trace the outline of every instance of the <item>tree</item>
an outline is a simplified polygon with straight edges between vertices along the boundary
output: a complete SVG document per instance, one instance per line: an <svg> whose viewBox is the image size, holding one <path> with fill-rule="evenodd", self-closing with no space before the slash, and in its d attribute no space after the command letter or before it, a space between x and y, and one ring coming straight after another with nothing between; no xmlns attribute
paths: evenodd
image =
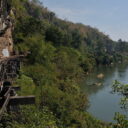
<svg viewBox="0 0 128 128"><path fill-rule="evenodd" d="M53 25L51 25L46 31L46 35L45 39L48 41L50 41L54 44L53 45L57 46L61 46L63 41L64 35L63 31L57 27Z"/></svg>

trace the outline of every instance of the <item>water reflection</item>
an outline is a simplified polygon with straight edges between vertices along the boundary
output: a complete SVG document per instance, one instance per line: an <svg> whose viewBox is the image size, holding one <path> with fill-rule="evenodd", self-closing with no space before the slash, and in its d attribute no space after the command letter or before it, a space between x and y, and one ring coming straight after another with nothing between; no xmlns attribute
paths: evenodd
<svg viewBox="0 0 128 128"><path fill-rule="evenodd" d="M88 110L93 115L98 118L105 121L113 121L113 119L115 112L119 112L124 113L126 112L121 109L119 104L120 100L121 97L118 95L109 93L111 92L111 87L113 83L113 81L117 80L125 84L127 84L128 82L128 65L126 64L120 65L122 64L114 66L108 67L98 67L98 68L94 70L94 72L87 76L86 77L84 82L83 83L82 90L84 90L86 94L90 95L89 96L90 106ZM97 75L101 73L105 74L103 79L99 79L98 80ZM101 86L97 86L93 84L95 83L102 83L102 85Z"/></svg>

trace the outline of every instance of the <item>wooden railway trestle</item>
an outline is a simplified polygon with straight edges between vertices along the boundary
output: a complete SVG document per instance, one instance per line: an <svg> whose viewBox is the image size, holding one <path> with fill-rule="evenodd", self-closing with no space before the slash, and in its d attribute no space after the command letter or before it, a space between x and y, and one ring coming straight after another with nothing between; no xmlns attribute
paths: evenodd
<svg viewBox="0 0 128 128"><path fill-rule="evenodd" d="M24 103L24 105L29 104L34 104L35 102L35 96L17 96L16 91L20 89L20 87L14 87L7 84L14 82L13 81L17 76L19 72L20 68L20 64L21 60L24 56L11 56L13 57L9 57L1 59L0 60L0 120L1 120L3 113L11 106L23 105Z"/></svg>
<svg viewBox="0 0 128 128"><path fill-rule="evenodd" d="M13 15L13 9L11 9L11 7L10 0L0 0L0 119L1 119L3 114L9 106L15 106L19 104L29 104L34 103L35 99L35 97L33 96L23 97L25 96L20 97L16 95L16 87L10 86L11 85L19 73L20 68L20 64L21 60L24 56L12 56L14 51L13 49L13 45L12 32L14 28L13 23L13 19L9 16L12 15ZM9 86L7 86L8 84Z"/></svg>

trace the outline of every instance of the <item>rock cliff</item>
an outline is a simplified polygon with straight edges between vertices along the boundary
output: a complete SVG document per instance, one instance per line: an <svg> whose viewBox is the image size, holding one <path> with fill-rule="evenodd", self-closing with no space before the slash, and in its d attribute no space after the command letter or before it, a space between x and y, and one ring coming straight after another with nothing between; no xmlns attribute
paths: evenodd
<svg viewBox="0 0 128 128"><path fill-rule="evenodd" d="M11 9L9 7L7 0L0 0L0 57L8 57L12 55L13 51L13 41L12 36L13 24L11 20L10 15Z"/></svg>

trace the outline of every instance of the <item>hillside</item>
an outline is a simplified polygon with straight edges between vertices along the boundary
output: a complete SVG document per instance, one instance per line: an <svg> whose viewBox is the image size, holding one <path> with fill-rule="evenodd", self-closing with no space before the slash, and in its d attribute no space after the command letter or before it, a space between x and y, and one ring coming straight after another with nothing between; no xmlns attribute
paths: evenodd
<svg viewBox="0 0 128 128"><path fill-rule="evenodd" d="M54 47L61 47L59 46L70 47L76 49L83 55L81 56L87 56L85 57L95 61L94 64L101 64L108 65L112 63L122 61L122 53L127 51L128 47L128 46L127 42L119 40L119 42L115 42L110 39L107 35L105 35L97 29L93 28L84 25L79 23L75 24L71 22L62 20L58 18L57 18L55 14L39 4L35 4L33 1L31 4L26 3L26 4L23 9L25 12L23 12L20 10L17 11L17 17L21 18L20 22L22 22L22 26L20 26L21 24L16 23L16 25L14 33L17 33L14 35L15 43L19 42L18 43L22 42L23 38L25 38L25 36L29 36L33 34L41 32L40 33L40 35L43 36L43 37L46 42L50 42ZM85 64L88 68L84 70L91 70L91 66ZM82 64L85 68L84 63L83 61ZM90 61L87 59L86 60L82 60L85 61ZM24 35L19 34L24 33ZM26 9L24 8L27 7ZM121 47L119 46L122 45Z"/></svg>
<svg viewBox="0 0 128 128"><path fill-rule="evenodd" d="M116 62L123 62L126 58L128 46L127 42L120 40L116 42L112 40L97 29L79 23L77 24L67 21L59 19L55 14L56 13L50 11L42 5L36 0L8 0L8 1L12 8L13 14L12 12L11 16L14 22L14 28L13 35L15 54L25 54L29 53L25 60L23 65L18 79L17 79L15 85L21 85L22 91L18 93L26 95L31 94L36 94L36 106L21 107L21 110L17 113L12 113L11 116L6 115L3 122L7 122L2 124L4 127L17 128L47 128L45 127L54 128L118 128L118 125L114 124L110 125L104 122L98 120L93 117L86 111L89 105L88 98L80 89L79 81L84 77L86 77L86 73L91 71L95 66L102 65L109 65Z"/></svg>

